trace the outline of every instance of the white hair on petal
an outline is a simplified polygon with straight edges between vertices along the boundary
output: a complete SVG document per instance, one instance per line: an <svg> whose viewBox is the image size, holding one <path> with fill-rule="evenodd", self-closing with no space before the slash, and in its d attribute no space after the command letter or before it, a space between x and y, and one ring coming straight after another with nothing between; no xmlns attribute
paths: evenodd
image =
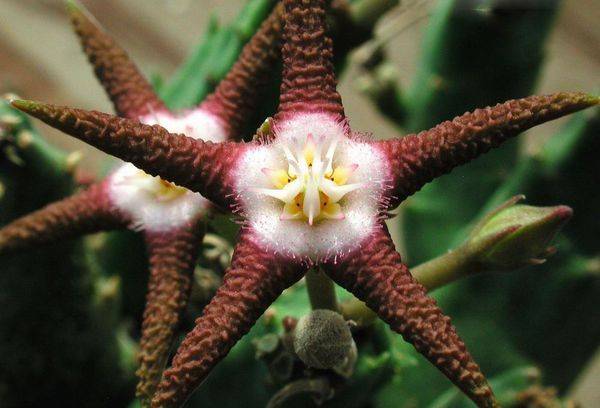
<svg viewBox="0 0 600 408"><path fill-rule="evenodd" d="M346 136L343 124L339 120L335 119L330 115L325 113L304 113L299 114L292 118L275 124L274 131L278 139L288 143L293 140L301 141L306 139L308 133L312 133L315 138L322 136L329 139L340 138Z"/></svg>
<svg viewBox="0 0 600 408"><path fill-rule="evenodd" d="M274 127L276 138L272 144L260 145L249 148L240 159L236 169L235 177L243 215L246 219L246 223L255 231L258 239L271 250L294 258L298 257L315 261L329 258L342 254L355 248L372 233L379 223L381 198L385 175L384 158L379 151L370 144L346 135L344 125L327 114L299 114ZM309 133L315 142L322 141L327 147L333 138L338 140L333 160L335 166L346 165L357 165L347 183L362 183L361 188L351 191L340 200L345 219L323 219L311 226L304 220L281 220L282 202L261 192L272 187L262 169L272 169L289 168L283 146L307 140Z"/></svg>
<svg viewBox="0 0 600 408"><path fill-rule="evenodd" d="M209 206L209 202L199 194L188 190L183 190L175 197L162 200L157 198L157 192L162 182L160 178L151 176L143 172L131 164L127 163L120 167L110 176L109 187L109 197L113 205L133 218L133 227L140 230L157 231L167 231L192 221L201 212Z"/></svg>
<svg viewBox="0 0 600 408"><path fill-rule="evenodd" d="M201 212L205 211L210 204L206 199L199 194L173 185L167 188L160 178L149 175L129 163L124 163L110 176L109 185L109 196L113 205L130 216L133 220L133 227L140 230L159 231L167 231L185 224L193 220ZM159 124L172 133L181 133L189 137L216 142L226 140L226 131L220 119L213 114L199 108L175 115L162 111L155 112L140 118L140 122L150 125ZM169 198L160 199L160 192L168 188L178 191Z"/></svg>
<svg viewBox="0 0 600 408"><path fill-rule="evenodd" d="M140 118L140 122L150 125L159 124L172 133L181 133L189 137L206 141L219 142L223 141L227 138L227 134L220 118L215 115L200 108L190 110L174 115L168 112L162 111L157 111Z"/></svg>

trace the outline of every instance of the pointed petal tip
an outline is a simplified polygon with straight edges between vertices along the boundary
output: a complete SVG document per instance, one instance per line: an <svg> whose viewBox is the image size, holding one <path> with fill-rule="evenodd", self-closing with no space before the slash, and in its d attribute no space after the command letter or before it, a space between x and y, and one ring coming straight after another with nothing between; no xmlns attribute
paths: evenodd
<svg viewBox="0 0 600 408"><path fill-rule="evenodd" d="M556 207L554 212L548 216L561 222L565 222L569 220L573 215L573 209L570 207L565 205L561 205Z"/></svg>
<svg viewBox="0 0 600 408"><path fill-rule="evenodd" d="M77 21L90 20L90 15L86 8L79 1L75 0L64 0L64 5L66 12L75 24L77 24Z"/></svg>
<svg viewBox="0 0 600 408"><path fill-rule="evenodd" d="M477 406L489 408L501 408L489 384L484 379L484 383L476 387L473 392L473 398L469 397L475 402Z"/></svg>
<svg viewBox="0 0 600 408"><path fill-rule="evenodd" d="M46 117L51 116L65 107L60 107L46 103L32 100L15 99L10 102L13 107L29 115L39 119L43 121L47 121ZM49 126L53 126L50 122Z"/></svg>
<svg viewBox="0 0 600 408"><path fill-rule="evenodd" d="M35 110L44 105L43 103L35 101L30 100L16 99L9 99L9 103L15 108L20 110L26 113L29 113Z"/></svg>
<svg viewBox="0 0 600 408"><path fill-rule="evenodd" d="M6 93L1 96L2 100L7 103L12 104L12 102L20 98L14 94L12 93Z"/></svg>
<svg viewBox="0 0 600 408"><path fill-rule="evenodd" d="M64 6L66 10L69 14L76 14L81 13L81 9L82 9L81 5L75 0L64 0Z"/></svg>
<svg viewBox="0 0 600 408"><path fill-rule="evenodd" d="M66 12L70 18L72 23L75 28L84 24L90 24L94 26L99 30L103 31L101 26L87 8L77 0L64 0L64 5Z"/></svg>
<svg viewBox="0 0 600 408"><path fill-rule="evenodd" d="M563 92L556 94L561 96L570 101L571 103L581 105L583 108L595 106L600 104L600 96L588 93L582 92Z"/></svg>

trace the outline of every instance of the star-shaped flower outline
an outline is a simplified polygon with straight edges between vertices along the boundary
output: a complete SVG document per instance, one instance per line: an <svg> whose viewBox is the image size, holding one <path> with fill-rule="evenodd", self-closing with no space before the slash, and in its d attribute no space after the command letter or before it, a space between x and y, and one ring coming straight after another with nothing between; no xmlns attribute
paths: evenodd
<svg viewBox="0 0 600 408"><path fill-rule="evenodd" d="M480 407L497 406L492 390L450 322L427 294L425 288L415 281L397 252L382 221L357 247L339 256L320 260L320 265L330 278L362 300L440 370ZM284 289L298 281L312 264L305 259L293 259L266 248L246 224L241 231L230 268L226 272L222 285L179 348L170 368L165 371L152 403L154 407L180 406ZM14 106L77 138L133 164L147 172L200 193L222 209L238 209L240 196L233 176L238 160L258 142L246 143L229 142L212 143L170 133L162 127L144 125L138 122L101 113L26 101L14 101ZM421 133L387 141L370 142L384 156L388 177L379 213L385 214L428 182L471 160L535 125L598 104L599 98L580 93L559 93L513 100L465 114ZM331 41L326 36L325 9L323 0L285 0L284 44L282 50L284 66L279 109L273 120L275 124L298 112L315 112L328 114L347 125L333 70Z"/></svg>

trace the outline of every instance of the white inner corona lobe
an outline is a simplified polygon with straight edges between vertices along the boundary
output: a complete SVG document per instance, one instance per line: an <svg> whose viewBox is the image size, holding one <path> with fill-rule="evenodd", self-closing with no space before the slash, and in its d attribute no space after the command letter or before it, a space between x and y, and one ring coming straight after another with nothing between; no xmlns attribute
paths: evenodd
<svg viewBox="0 0 600 408"><path fill-rule="evenodd" d="M131 217L135 227L144 230L160 232L176 228L190 221L207 208L209 202L199 194L165 181L159 177L151 176L129 163L124 163L110 176L109 185L109 193L111 201L115 207ZM218 142L225 140L226 136L224 128L216 116L199 109L197 109L175 116L165 112L159 112L140 118L140 122L151 125L159 124L172 133L181 133L193 138Z"/></svg>
<svg viewBox="0 0 600 408"><path fill-rule="evenodd" d="M257 188L257 192L273 197L283 202L284 206L280 219L285 220L306 220L310 225L323 219L335 219L340 220L345 218L339 202L344 196L360 187L360 183L347 183L348 179L359 165L355 164L333 166L333 160L339 140L336 134L331 137L320 136L319 140L315 140L311 132L302 140L281 140L280 145L287 161L287 168L263 168L262 171L272 184L274 188Z"/></svg>
<svg viewBox="0 0 600 408"><path fill-rule="evenodd" d="M319 259L339 254L351 249L371 233L377 221L383 176L382 157L371 145L347 137L341 124L326 114L300 114L292 119L278 124L274 131L277 139L271 145L258 146L248 150L241 159L236 172L237 187L241 197L244 214L263 242L274 250L291 255Z"/></svg>

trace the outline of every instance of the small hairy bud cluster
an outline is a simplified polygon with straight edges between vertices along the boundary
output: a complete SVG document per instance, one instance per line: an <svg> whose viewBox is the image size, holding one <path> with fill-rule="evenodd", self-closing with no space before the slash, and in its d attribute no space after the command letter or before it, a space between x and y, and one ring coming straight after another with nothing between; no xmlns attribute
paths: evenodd
<svg viewBox="0 0 600 408"><path fill-rule="evenodd" d="M320 369L331 369L344 366L354 356L356 347L349 326L340 314L329 310L317 309L304 316L299 320L295 329L294 340L294 350L298 356L307 366Z"/></svg>

